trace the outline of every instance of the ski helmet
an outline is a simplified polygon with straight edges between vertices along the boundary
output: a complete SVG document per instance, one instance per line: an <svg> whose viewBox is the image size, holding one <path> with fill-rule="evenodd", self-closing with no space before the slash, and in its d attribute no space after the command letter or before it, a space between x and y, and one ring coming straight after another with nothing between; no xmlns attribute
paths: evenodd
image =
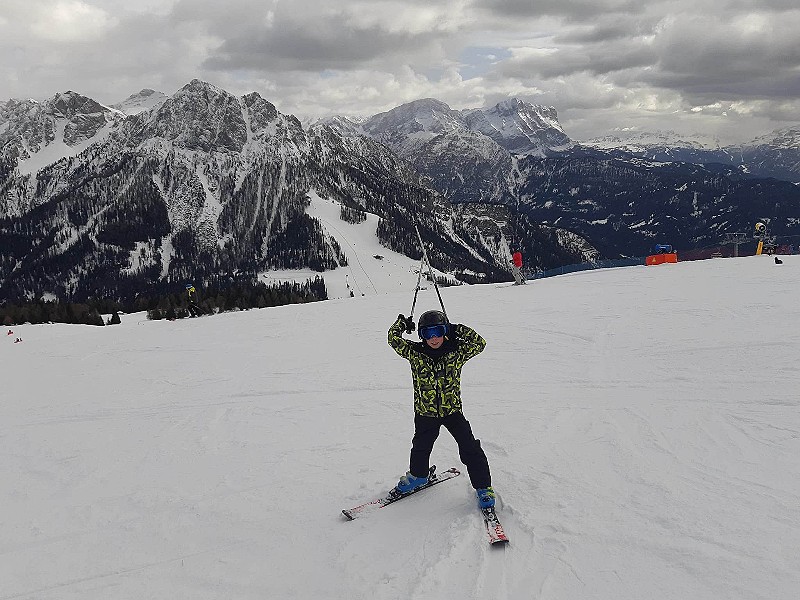
<svg viewBox="0 0 800 600"><path fill-rule="evenodd" d="M448 320L446 316L443 312L436 310L432 310L424 313L420 316L417 329L421 339L422 337L422 330L429 327L438 326L443 326L445 335L448 334L450 329Z"/></svg>

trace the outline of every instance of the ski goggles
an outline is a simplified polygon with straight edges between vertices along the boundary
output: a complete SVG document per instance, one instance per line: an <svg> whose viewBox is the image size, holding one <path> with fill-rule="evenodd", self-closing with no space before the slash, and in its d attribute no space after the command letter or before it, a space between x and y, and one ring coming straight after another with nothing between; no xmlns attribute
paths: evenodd
<svg viewBox="0 0 800 600"><path fill-rule="evenodd" d="M446 335L447 331L447 325L434 325L430 326L424 327L419 330L420 337L424 340L430 339L434 337L442 337Z"/></svg>

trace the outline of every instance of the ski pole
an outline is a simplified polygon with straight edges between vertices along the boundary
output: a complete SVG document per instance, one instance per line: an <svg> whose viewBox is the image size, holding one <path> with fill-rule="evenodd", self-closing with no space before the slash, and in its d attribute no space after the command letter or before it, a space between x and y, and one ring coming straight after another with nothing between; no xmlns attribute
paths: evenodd
<svg viewBox="0 0 800 600"><path fill-rule="evenodd" d="M420 289L420 284L424 263L425 260L423 255L423 259L421 261L418 273L418 279L416 285L413 301L410 314L410 318L413 323L413 317L419 289ZM413 332L407 326L406 330L407 334Z"/></svg>
<svg viewBox="0 0 800 600"><path fill-rule="evenodd" d="M432 266L427 254L422 238L416 223L414 223L415 230L423 253L423 261L427 262L431 279L432 280L444 315L447 320L447 315L445 307L437 284L435 276L432 270Z"/></svg>

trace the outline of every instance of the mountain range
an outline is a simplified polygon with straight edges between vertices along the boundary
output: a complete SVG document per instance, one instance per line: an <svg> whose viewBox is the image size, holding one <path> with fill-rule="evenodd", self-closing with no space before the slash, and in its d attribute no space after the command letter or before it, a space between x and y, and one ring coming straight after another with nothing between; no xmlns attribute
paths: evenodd
<svg viewBox="0 0 800 600"><path fill-rule="evenodd" d="M509 206L513 220L525 218L530 222L562 228L588 240L605 258L646 255L655 243L668 243L683 250L720 245L728 233L743 232L748 235L757 221L769 222L772 233L785 243L800 242L800 192L800 127L780 130L746 144L724 147L708 136L681 136L673 132L625 133L577 144L568 138L559 124L555 110L512 99L488 109L455 111L435 99L412 102L360 122L339 117L326 121L344 134L366 136L384 144L411 163L429 185L454 204L494 203Z"/></svg>
<svg viewBox="0 0 800 600"><path fill-rule="evenodd" d="M721 146L718 139L709 136L699 135L682 136L672 131L642 132L629 131L618 133L582 142L588 147L656 161L673 161L699 163L716 163L734 166L743 174L788 180L796 183L800 182L800 125L772 131L745 143Z"/></svg>
<svg viewBox="0 0 800 600"><path fill-rule="evenodd" d="M672 137L609 139L578 145L563 132L555 109L511 99L484 109L453 110L443 102L425 98L367 118L333 117L304 125L256 93L239 97L196 79L171 96L147 89L109 107L74 92L59 93L46 101L10 100L0 104L0 294L6 298L50 296L77 299L100 295L124 298L154 289L170 289L188 280L206 282L241 276L254 278L275 269L304 269L322 273L347 266L352 257L338 244L333 227L310 214L311 198L318 197L340 204L343 221L364 222L368 213L378 217L373 236L387 249L419 260L421 254L413 225L417 223L435 268L453 282L507 281L511 251L522 251L528 272L570 263L646 253L655 241L688 248L711 244L727 231L749 230L755 219L768 220L775 235L800 235L796 129L779 132L735 151L690 140L674 145ZM758 177L769 172L784 179Z"/></svg>
<svg viewBox="0 0 800 600"><path fill-rule="evenodd" d="M367 212L380 217L374 234L385 247L416 259L422 257L413 224L430 244L430 259L436 269L461 282L508 280L509 245L513 227L524 227L532 265L541 267L596 258L596 249L576 235L525 221L512 224L507 207L478 204L462 210L428 187L411 164L369 137L345 134L321 122L304 128L295 117L283 114L256 93L239 97L196 79L168 98L146 90L111 108L71 91L44 102L10 101L0 105L0 247L0 290L5 298L52 296L79 299L95 296L126 297L191 281L208 282L220 277L251 276L274 269L310 269L319 273L348 265L348 256L321 222L307 213L312 194L340 203L344 219L364 219Z"/></svg>

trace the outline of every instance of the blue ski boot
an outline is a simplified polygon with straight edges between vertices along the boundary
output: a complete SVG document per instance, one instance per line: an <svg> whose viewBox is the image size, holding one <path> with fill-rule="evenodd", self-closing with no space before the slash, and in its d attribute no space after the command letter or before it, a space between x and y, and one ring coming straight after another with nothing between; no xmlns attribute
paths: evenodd
<svg viewBox="0 0 800 600"><path fill-rule="evenodd" d="M481 509L492 508L495 506L495 492L491 486L487 488L476 489L476 493L478 501L478 504Z"/></svg>
<svg viewBox="0 0 800 600"><path fill-rule="evenodd" d="M409 471L405 475L401 477L399 482L396 487L397 491L403 494L408 493L419 487L428 483L428 477L415 477Z"/></svg>

